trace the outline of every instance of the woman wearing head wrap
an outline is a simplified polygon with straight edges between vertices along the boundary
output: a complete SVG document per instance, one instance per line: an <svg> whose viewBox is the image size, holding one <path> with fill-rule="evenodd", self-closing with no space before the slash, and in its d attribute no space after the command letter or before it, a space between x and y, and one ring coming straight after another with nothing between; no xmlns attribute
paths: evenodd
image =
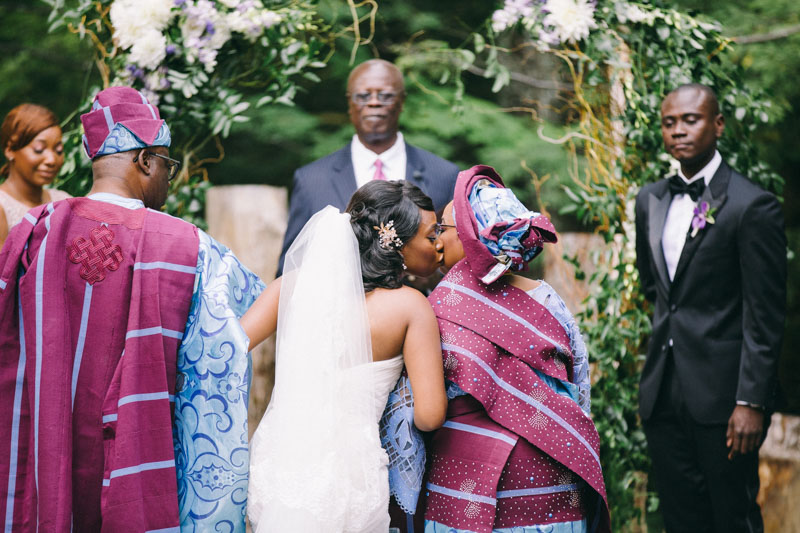
<svg viewBox="0 0 800 533"><path fill-rule="evenodd" d="M429 298L439 321L449 402L447 420L433 439L427 485L426 532L498 531L523 533L609 531L610 527L601 466L599 462L599 437L589 414L589 382L585 347L574 320L551 286L509 273L525 269L528 263L541 252L543 244L556 241L555 229L546 217L525 208L492 168L480 165L459 173L453 202L444 209L441 238L444 245L444 267L448 273Z"/></svg>
<svg viewBox="0 0 800 533"><path fill-rule="evenodd" d="M62 133L56 117L49 109L38 105L26 103L17 106L8 113L0 128L0 144L7 162L0 168L0 174L5 180L0 186L0 248L4 242L10 229L21 221L27 210L42 204L70 197L67 193L54 189L44 189L55 179L64 161Z"/></svg>

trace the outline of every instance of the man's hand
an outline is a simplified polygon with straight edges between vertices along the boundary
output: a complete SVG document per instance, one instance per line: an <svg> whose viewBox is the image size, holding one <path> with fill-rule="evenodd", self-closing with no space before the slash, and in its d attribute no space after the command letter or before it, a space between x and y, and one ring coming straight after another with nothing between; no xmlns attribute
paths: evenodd
<svg viewBox="0 0 800 533"><path fill-rule="evenodd" d="M761 440L763 429L763 410L741 405L737 405L734 410L729 420L726 435L726 445L729 449L728 459L731 460L737 455L749 453L757 449Z"/></svg>

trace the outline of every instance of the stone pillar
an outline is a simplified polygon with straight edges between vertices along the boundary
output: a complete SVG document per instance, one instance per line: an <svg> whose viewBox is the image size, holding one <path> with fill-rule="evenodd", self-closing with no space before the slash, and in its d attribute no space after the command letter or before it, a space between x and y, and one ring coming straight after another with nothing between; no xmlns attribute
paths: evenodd
<svg viewBox="0 0 800 533"><path fill-rule="evenodd" d="M759 452L759 474L761 485L757 501L761 507L766 533L800 533L800 417L776 413L772 416L771 425L766 439Z"/></svg>
<svg viewBox="0 0 800 533"><path fill-rule="evenodd" d="M599 235L590 233L570 232L558 233L558 242L553 245L545 246L543 255L544 263L544 280L553 287L565 302L571 313L575 314L581 310L583 306L582 302L589 295L589 288L586 281L576 279L575 266L564 259L564 255L576 257L587 279L595 270L591 255L592 250L598 250L605 246L603 238Z"/></svg>
<svg viewBox="0 0 800 533"><path fill-rule="evenodd" d="M208 190L206 200L206 216L210 235L230 248L241 262L256 273L266 285L274 279L288 218L287 189L262 185L214 186ZM248 413L249 432L251 437L266 408L274 385L275 341L274 335L253 350L253 372Z"/></svg>

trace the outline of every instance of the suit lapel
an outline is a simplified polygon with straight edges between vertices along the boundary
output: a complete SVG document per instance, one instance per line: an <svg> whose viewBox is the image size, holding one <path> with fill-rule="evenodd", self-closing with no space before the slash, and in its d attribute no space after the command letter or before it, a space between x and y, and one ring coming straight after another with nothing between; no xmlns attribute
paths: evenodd
<svg viewBox="0 0 800 533"><path fill-rule="evenodd" d="M716 218L727 198L727 189L730 176L730 168L723 161L699 200L698 205L704 201L709 202L709 209L715 209L714 217ZM713 225L708 225L703 229L699 230L695 237L691 237L691 225L678 263L673 281L674 284L686 269L693 256L703 241L707 233L712 230Z"/></svg>
<svg viewBox="0 0 800 533"><path fill-rule="evenodd" d="M425 166L418 154L417 149L406 142L405 144L406 154L406 170L405 179L416 186L425 191Z"/></svg>
<svg viewBox="0 0 800 533"><path fill-rule="evenodd" d="M331 167L332 173L331 180L334 189L340 201L340 205L345 206L349 203L350 198L357 188L355 175L352 162L351 145L349 142L345 147L338 151Z"/></svg>
<svg viewBox="0 0 800 533"><path fill-rule="evenodd" d="M663 228L672 196L666 188L660 198L654 194L650 194L649 198L648 213L649 242L651 249L651 253L654 260L658 276L666 288L669 288L670 283L666 264L663 252L662 241Z"/></svg>

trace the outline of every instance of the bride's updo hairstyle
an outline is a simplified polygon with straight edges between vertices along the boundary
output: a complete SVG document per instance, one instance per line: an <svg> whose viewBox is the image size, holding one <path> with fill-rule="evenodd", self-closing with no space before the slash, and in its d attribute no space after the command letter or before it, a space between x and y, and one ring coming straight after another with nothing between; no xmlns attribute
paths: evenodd
<svg viewBox="0 0 800 533"><path fill-rule="evenodd" d="M405 245L416 235L421 219L419 210L434 211L432 200L413 184L405 181L389 181L373 180L358 189L351 198L346 210L351 216L351 225L358 241L361 260L362 276L365 293L377 288L400 288L403 274L403 258L399 252L402 248L391 242L385 249L381 245L378 228L385 227L391 222L397 237Z"/></svg>

